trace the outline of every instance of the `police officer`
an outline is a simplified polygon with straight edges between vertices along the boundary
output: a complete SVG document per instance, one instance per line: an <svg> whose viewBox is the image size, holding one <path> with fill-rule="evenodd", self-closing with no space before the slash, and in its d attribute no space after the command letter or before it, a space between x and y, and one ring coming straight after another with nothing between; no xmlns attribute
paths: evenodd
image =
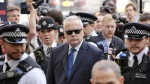
<svg viewBox="0 0 150 84"><path fill-rule="evenodd" d="M58 25L57 29L58 27L58 38L57 43L62 44L67 42L64 36L64 35L63 31L64 33L63 25Z"/></svg>
<svg viewBox="0 0 150 84"><path fill-rule="evenodd" d="M103 34L99 34L99 35L95 32L94 27L94 23L97 19L97 17L93 15L87 13L79 12L74 15L77 15L79 18L80 16L81 21L82 19L84 30L83 28L84 32L84 37L86 41L95 46L102 50L103 50L105 57L105 59L107 59L107 55L108 49L105 39L102 35Z"/></svg>
<svg viewBox="0 0 150 84"><path fill-rule="evenodd" d="M95 31L94 28L94 23L97 19L97 17L93 15L87 13L79 12L78 12L74 15L78 15L76 16L80 17L81 21L82 19L84 30L84 38L86 38L90 36L98 36Z"/></svg>
<svg viewBox="0 0 150 84"><path fill-rule="evenodd" d="M123 53L120 54L119 57L123 58L122 62L123 62L121 66L123 76L125 77L125 84L149 84L150 82L150 60L148 54L147 56L149 49L147 46L147 45L149 41L148 34L150 31L150 27L139 23L128 23L123 26L123 27L125 30L125 35L124 35L126 47L127 47L127 50L124 50Z"/></svg>
<svg viewBox="0 0 150 84"><path fill-rule="evenodd" d="M29 32L29 28L23 25L17 24L13 24L15 25L10 25L2 27L0 30L0 35L1 35L4 42L4 47L6 51L6 54L0 56L0 84L46 84L46 79L44 73L40 68L36 62L29 56L25 53L24 53L26 48L27 38L27 33Z"/></svg>
<svg viewBox="0 0 150 84"><path fill-rule="evenodd" d="M30 55L35 58L36 62L40 65L45 74L46 74L47 70L48 62L48 60L50 56L52 47L56 47L58 44L57 45L56 41L58 37L58 34L57 27L53 18L49 17L45 17L40 19L38 24L37 31L39 35L40 41L41 39L42 45L33 51L35 52L30 54Z"/></svg>

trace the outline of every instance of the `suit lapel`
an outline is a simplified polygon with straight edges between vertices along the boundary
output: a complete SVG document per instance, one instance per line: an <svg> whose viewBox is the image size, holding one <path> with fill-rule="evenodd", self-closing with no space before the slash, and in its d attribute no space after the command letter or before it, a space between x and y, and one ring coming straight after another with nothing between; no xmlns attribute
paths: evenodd
<svg viewBox="0 0 150 84"><path fill-rule="evenodd" d="M88 50L87 51L88 47L87 49L87 44L84 40L79 50L74 64L69 78L68 81L69 81L75 72L82 61L86 55Z"/></svg>
<svg viewBox="0 0 150 84"><path fill-rule="evenodd" d="M65 73L66 79L67 77L67 63L68 51L68 45L67 43L62 51L62 56L64 56L63 61L63 65Z"/></svg>

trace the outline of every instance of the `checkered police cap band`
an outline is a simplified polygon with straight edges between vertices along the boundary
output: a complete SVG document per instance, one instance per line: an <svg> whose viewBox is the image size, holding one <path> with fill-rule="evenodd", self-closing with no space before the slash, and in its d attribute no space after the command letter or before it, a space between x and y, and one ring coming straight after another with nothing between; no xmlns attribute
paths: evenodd
<svg viewBox="0 0 150 84"><path fill-rule="evenodd" d="M131 29L127 29L125 30L125 34L134 34L145 35L149 35L149 32L145 30L137 29L134 25Z"/></svg>
<svg viewBox="0 0 150 84"><path fill-rule="evenodd" d="M26 32L21 32L19 28L17 28L15 32L11 31L6 32L2 33L2 35L0 36L5 37L27 37L27 36Z"/></svg>
<svg viewBox="0 0 150 84"><path fill-rule="evenodd" d="M90 18L78 16L82 21L85 21L89 22L94 23L95 20Z"/></svg>

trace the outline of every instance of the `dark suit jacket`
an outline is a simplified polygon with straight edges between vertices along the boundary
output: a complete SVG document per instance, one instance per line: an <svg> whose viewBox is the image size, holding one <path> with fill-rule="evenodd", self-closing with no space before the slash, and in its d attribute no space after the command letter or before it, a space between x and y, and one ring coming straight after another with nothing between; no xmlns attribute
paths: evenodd
<svg viewBox="0 0 150 84"><path fill-rule="evenodd" d="M68 49L68 45L69 47L68 43L61 45L52 49L51 57L50 57L48 70L47 75L47 84L90 84L91 72L92 68L95 63L96 62L103 59L104 57L104 55L102 51L96 47L84 41L83 42L80 48L78 53L73 67L69 78L67 78L67 65Z"/></svg>

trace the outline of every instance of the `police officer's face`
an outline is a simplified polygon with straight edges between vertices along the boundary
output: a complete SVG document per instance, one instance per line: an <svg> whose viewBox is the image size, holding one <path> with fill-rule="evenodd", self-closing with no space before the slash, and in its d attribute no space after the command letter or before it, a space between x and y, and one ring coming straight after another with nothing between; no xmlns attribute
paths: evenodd
<svg viewBox="0 0 150 84"><path fill-rule="evenodd" d="M148 38L145 38L137 40L133 39L125 39L125 42L126 46L131 53L136 54L140 53L147 45L147 44L149 41L149 39Z"/></svg>
<svg viewBox="0 0 150 84"><path fill-rule="evenodd" d="M64 35L66 39L71 46L71 47L75 47L83 40L83 36L84 36L82 24L77 20L68 20L70 21L66 21L66 23L64 25ZM69 31L70 34L67 34L66 31Z"/></svg>
<svg viewBox="0 0 150 84"><path fill-rule="evenodd" d="M83 28L84 33L84 37L86 37L90 35L90 34L93 30L94 24L87 24L85 25L84 26L84 30Z"/></svg>
<svg viewBox="0 0 150 84"><path fill-rule="evenodd" d="M24 53L26 49L26 44L14 44L6 42L5 41L4 45L7 55L8 60L14 59L15 60L19 60Z"/></svg>
<svg viewBox="0 0 150 84"><path fill-rule="evenodd" d="M104 23L102 25L102 33L104 37L108 38L112 38L114 35L116 29L116 25L115 21L111 20L113 21L104 21Z"/></svg>
<svg viewBox="0 0 150 84"><path fill-rule="evenodd" d="M18 25L20 18L20 12L16 10L8 12L8 21L11 22L16 22Z"/></svg>
<svg viewBox="0 0 150 84"><path fill-rule="evenodd" d="M123 82L124 78L122 77L118 78L115 74L113 70L110 69L106 70L98 70L98 69L94 71L93 76L91 80L91 84L123 84Z"/></svg>
<svg viewBox="0 0 150 84"><path fill-rule="evenodd" d="M49 46L55 41L57 36L58 36L58 31L53 29L42 29L41 31L40 29L38 33L41 40L45 45Z"/></svg>
<svg viewBox="0 0 150 84"><path fill-rule="evenodd" d="M95 31L96 31L100 32L102 28L102 24L103 16L97 16L98 19L95 21L94 26Z"/></svg>

